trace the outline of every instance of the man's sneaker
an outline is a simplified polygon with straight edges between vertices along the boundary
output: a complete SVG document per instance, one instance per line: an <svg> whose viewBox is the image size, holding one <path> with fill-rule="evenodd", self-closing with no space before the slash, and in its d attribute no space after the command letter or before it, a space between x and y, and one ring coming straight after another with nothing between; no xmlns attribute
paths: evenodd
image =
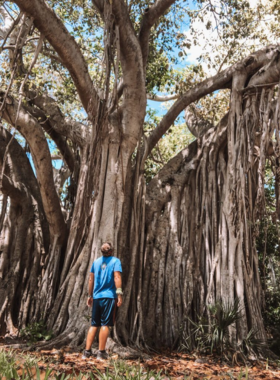
<svg viewBox="0 0 280 380"><path fill-rule="evenodd" d="M91 350L84 350L83 352L82 359L86 359L92 356Z"/></svg>
<svg viewBox="0 0 280 380"><path fill-rule="evenodd" d="M109 356L108 355L106 352L107 351L98 351L97 356L97 360L107 360Z"/></svg>

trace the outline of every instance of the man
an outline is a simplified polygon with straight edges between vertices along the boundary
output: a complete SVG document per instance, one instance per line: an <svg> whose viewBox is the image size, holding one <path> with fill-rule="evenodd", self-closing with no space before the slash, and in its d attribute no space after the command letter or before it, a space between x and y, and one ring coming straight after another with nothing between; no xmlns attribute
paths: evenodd
<svg viewBox="0 0 280 380"><path fill-rule="evenodd" d="M122 280L121 276L122 268L120 260L117 258L112 256L114 250L111 243L106 242L101 247L102 257L101 257L94 261L90 272L88 292L87 306L92 307L92 319L91 326L88 332L86 343L86 348L83 354L83 359L91 357L91 347L98 329L100 326L99 341L99 350L96 358L103 361L109 357L105 350L106 343L109 333L109 327L114 325L115 320L116 306L120 307L122 304Z"/></svg>

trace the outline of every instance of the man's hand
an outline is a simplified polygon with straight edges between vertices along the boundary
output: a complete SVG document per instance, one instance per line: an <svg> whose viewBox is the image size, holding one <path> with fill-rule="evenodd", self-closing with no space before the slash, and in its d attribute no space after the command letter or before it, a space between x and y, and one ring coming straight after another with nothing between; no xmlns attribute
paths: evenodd
<svg viewBox="0 0 280 380"><path fill-rule="evenodd" d="M87 300L87 305L88 307L92 307L93 303L93 298L92 297L88 297Z"/></svg>
<svg viewBox="0 0 280 380"><path fill-rule="evenodd" d="M121 272L117 271L114 271L114 281L117 292L118 299L117 304L118 308L119 307L121 306L123 302L122 295L122 283ZM119 290L121 294L118 294L118 292Z"/></svg>
<svg viewBox="0 0 280 380"><path fill-rule="evenodd" d="M120 307L122 305L123 301L122 295L118 295L118 299L117 306Z"/></svg>

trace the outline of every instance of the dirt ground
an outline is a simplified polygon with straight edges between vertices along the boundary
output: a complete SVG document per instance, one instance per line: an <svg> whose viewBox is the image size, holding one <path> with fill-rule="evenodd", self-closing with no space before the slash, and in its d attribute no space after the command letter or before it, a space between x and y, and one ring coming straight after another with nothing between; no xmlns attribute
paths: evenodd
<svg viewBox="0 0 280 380"><path fill-rule="evenodd" d="M122 360L124 366L133 367L142 367L142 373L150 371L157 373L161 372L163 379L209 379L213 380L232 379L239 379L258 380L263 379L280 380L280 363L265 361L251 361L245 364L237 361L234 363L225 362L221 358L213 356L199 357L192 355L181 353L146 354L137 360L123 360L116 354L110 354L110 360L101 362L97 360L94 354L90 359L82 360L82 353L73 351L66 347L60 350L43 351L30 351L17 348L19 345L7 345L6 342L0 340L0 350L6 350L7 352L13 349L14 356L19 364L19 374L24 365L25 355L36 360L40 371L44 374L47 368L51 368L61 373L69 374L90 373L94 374L110 372L108 373L114 373L115 364Z"/></svg>

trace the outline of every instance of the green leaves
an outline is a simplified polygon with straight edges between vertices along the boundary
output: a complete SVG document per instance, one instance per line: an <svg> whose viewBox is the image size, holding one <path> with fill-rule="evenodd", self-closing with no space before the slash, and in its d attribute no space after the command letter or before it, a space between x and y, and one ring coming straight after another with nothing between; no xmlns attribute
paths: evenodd
<svg viewBox="0 0 280 380"><path fill-rule="evenodd" d="M250 3L245 0L240 1L230 0L214 1L210 2L203 0L196 3L195 9L188 10L188 14L190 18L190 28L186 35L190 39L192 44L198 46L196 54L196 58L200 56L200 60L214 72L219 71L247 55L251 52L269 44L269 38L271 41L279 38L279 16L274 13L272 9L279 9L279 3L275 7L276 1L274 0L266 2Z"/></svg>
<svg viewBox="0 0 280 380"><path fill-rule="evenodd" d="M155 147L146 161L145 166L145 178L148 183L168 161L177 154L191 142L195 139L194 138L187 128L184 123L175 123L163 137L159 142L157 146ZM149 109L147 113L146 119L145 123L144 128L147 134L153 130L162 118L156 115L155 111Z"/></svg>
<svg viewBox="0 0 280 380"><path fill-rule="evenodd" d="M10 352L0 351L0 378L5 377L7 380L18 379L18 377L16 367L16 361L12 353L13 352Z"/></svg>
<svg viewBox="0 0 280 380"><path fill-rule="evenodd" d="M208 312L203 315L199 316L198 315L195 321L188 317L190 323L191 335L182 334L183 339L180 346L187 347L191 347L191 340L194 339L197 350L205 352L209 351L212 353L214 349L219 352L223 353L225 345L230 345L228 332L229 327L238 321L241 317L241 310L239 298L236 298L233 303L218 301L214 304L208 307Z"/></svg>
<svg viewBox="0 0 280 380"><path fill-rule="evenodd" d="M260 339L256 338L258 332L257 328L252 328L248 333L241 345L242 350L246 353L249 354L253 354L255 355L261 353L264 347L267 347L267 342L262 339Z"/></svg>
<svg viewBox="0 0 280 380"><path fill-rule="evenodd" d="M171 75L172 69L170 68L168 59L165 53L160 50L158 50L155 46L151 46L148 62L146 77L146 86L148 94L154 90L160 91L160 89L166 85L171 79Z"/></svg>
<svg viewBox="0 0 280 380"><path fill-rule="evenodd" d="M40 322L35 322L28 325L25 328L20 331L20 336L24 339L25 339L29 342L34 343L38 341L43 340L47 341L51 339L53 337L53 333L47 329L46 325L44 321L38 321Z"/></svg>

